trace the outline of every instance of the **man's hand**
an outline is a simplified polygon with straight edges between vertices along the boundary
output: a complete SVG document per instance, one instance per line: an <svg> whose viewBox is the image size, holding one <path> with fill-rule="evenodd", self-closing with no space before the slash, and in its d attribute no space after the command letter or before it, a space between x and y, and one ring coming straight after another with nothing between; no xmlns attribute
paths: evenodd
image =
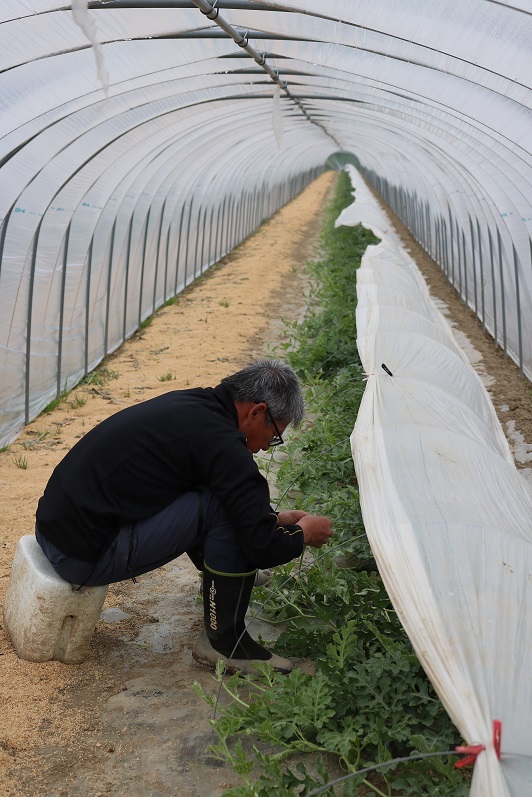
<svg viewBox="0 0 532 797"><path fill-rule="evenodd" d="M278 521L279 525L294 525L299 524L300 519L308 515L308 513L304 511L296 510L292 510L288 511L283 511L278 514Z"/></svg>
<svg viewBox="0 0 532 797"><path fill-rule="evenodd" d="M327 517L321 516L313 516L307 514L299 519L297 523L303 530L305 544L317 548L321 548L328 540L334 534L331 521Z"/></svg>

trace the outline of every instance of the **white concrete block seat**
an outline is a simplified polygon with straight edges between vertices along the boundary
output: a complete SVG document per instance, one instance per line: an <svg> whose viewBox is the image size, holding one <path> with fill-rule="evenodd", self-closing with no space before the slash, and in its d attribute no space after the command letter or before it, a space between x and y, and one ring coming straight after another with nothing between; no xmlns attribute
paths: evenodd
<svg viewBox="0 0 532 797"><path fill-rule="evenodd" d="M98 621L109 586L84 587L80 589L58 577L33 535L21 537L16 549L3 609L4 626L9 635L19 657L29 661L41 662L55 659L70 664L81 663L87 656L91 636Z"/></svg>

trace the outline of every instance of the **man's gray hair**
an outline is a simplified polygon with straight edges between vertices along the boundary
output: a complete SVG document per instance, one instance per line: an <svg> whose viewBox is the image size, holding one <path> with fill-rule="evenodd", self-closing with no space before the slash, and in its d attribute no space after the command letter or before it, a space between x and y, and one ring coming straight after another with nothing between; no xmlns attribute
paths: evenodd
<svg viewBox="0 0 532 797"><path fill-rule="evenodd" d="M267 359L259 361L255 361L238 372L224 378L221 382L229 391L234 401L259 403L263 402L267 405L273 419L288 424L299 426L303 418L304 412L304 402L300 383L293 369L287 364L275 359Z"/></svg>

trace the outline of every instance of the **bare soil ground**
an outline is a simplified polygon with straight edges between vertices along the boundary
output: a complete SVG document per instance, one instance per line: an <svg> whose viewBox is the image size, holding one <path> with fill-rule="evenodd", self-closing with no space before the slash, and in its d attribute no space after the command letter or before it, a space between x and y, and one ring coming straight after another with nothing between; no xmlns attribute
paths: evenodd
<svg viewBox="0 0 532 797"><path fill-rule="evenodd" d="M72 667L53 661L35 665L18 659L5 632L0 629L0 699L5 709L0 714L0 795L42 797L168 797L218 797L225 788L236 783L236 776L204 753L213 736L208 722L213 713L191 690L194 680L210 691L215 687L210 673L193 661L190 651L202 622L196 571L185 556L137 581L112 585L85 664ZM77 387L57 408L33 421L8 451L0 454L0 483L3 497L0 513L0 604L3 599L15 546L22 535L32 533L36 503L56 462L89 428L121 408L170 389L216 384L220 378L259 356L280 336L280 319L300 315L305 305L306 280L302 264L311 257L335 177L327 172L182 295L177 304L159 310L152 322L106 361L107 379ZM443 300L460 341L474 343L476 366L491 378L491 397L524 470L532 458L532 394L529 382L521 382L516 367L505 360L435 266L398 221L394 220L405 244L423 272L433 294Z"/></svg>

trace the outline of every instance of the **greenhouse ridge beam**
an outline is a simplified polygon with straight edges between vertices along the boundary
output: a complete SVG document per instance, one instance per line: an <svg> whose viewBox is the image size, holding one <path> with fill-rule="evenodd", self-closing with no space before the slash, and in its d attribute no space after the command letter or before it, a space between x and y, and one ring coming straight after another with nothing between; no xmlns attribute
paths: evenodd
<svg viewBox="0 0 532 797"><path fill-rule="evenodd" d="M164 9L193 8L197 6L194 0L89 0L88 7L92 9L105 8L129 8ZM277 10L266 4L251 2L248 0L218 0L215 7L226 9L241 9L265 11L272 11Z"/></svg>
<svg viewBox="0 0 532 797"><path fill-rule="evenodd" d="M280 79L279 70L273 68L268 64L265 53L258 51L248 43L248 32L241 33L220 16L217 0L212 3L207 0L193 0L194 5L209 19L214 22L228 35L232 38L235 43L249 54L255 61L270 77L274 83L280 87L292 102L297 105L308 121L322 130L341 149L339 141L320 123L314 120L307 111L299 99L291 93L286 82Z"/></svg>
<svg viewBox="0 0 532 797"><path fill-rule="evenodd" d="M88 0L87 7L94 10L115 8L146 9L191 9L195 7L193 0ZM244 9L266 11L277 11L277 9L269 5L258 3L254 3L249 0L220 0L217 4L220 8L239 10ZM69 3L62 6L40 10L31 10L31 16L41 16L49 14L53 14L59 11L71 11L72 5L73 4ZM29 17L30 13L23 15Z"/></svg>

